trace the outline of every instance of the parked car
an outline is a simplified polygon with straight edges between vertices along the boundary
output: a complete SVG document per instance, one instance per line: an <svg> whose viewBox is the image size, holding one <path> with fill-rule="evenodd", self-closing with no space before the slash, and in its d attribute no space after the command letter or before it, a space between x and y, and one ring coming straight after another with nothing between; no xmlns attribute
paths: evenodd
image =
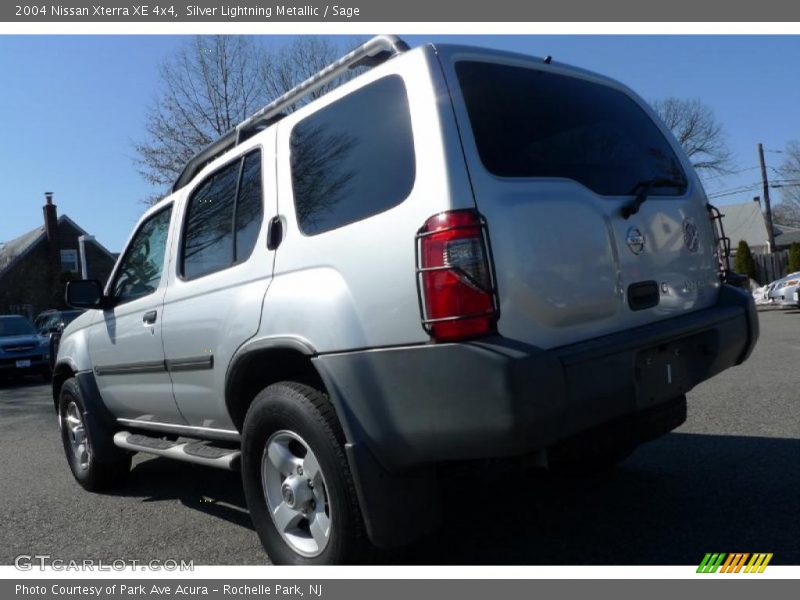
<svg viewBox="0 0 800 600"><path fill-rule="evenodd" d="M772 283L759 287L753 290L752 293L756 305L768 305L773 303L772 299L770 298L770 294L776 282L772 282Z"/></svg>
<svg viewBox="0 0 800 600"><path fill-rule="evenodd" d="M768 295L773 304L783 307L795 307L800 305L800 299L798 296L798 291L800 287L800 272L794 272L773 283Z"/></svg>
<svg viewBox="0 0 800 600"><path fill-rule="evenodd" d="M62 334L65 327L72 321L83 313L83 310L67 310L52 309L41 312L34 320L34 326L41 335L48 337L49 341L51 366L53 366Z"/></svg>
<svg viewBox="0 0 800 600"><path fill-rule="evenodd" d="M759 335L752 296L721 281L717 239L700 181L680 146L644 101L623 85L596 74L546 60L478 48L427 44L411 50L396 37L375 38L254 115L190 160L168 196L142 216L104 289L95 281L72 281L66 289L69 305L90 310L66 327L52 385L67 460L76 480L88 490L100 490L125 478L135 451L222 468L240 469L249 512L268 555L277 564L312 564L362 561L373 546L404 544L436 528L441 514L439 474L457 463L511 460L557 468L607 468L645 441L666 433L686 420L686 394L693 386L747 359ZM285 109L353 65L374 67L287 115ZM490 510L520 510L513 477Z"/></svg>
<svg viewBox="0 0 800 600"><path fill-rule="evenodd" d="M28 319L18 315L0 315L0 377L14 377L33 374L49 377L50 369L50 340L46 337L38 334Z"/></svg>
<svg viewBox="0 0 800 600"><path fill-rule="evenodd" d="M62 332L66 325L82 314L84 310L66 309L68 310L58 309L49 309L38 314L34 320L34 327L43 334L55 332Z"/></svg>

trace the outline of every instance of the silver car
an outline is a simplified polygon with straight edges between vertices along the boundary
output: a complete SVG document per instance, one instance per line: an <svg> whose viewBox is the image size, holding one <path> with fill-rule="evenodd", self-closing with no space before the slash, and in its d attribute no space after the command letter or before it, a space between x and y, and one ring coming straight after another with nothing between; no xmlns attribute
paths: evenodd
<svg viewBox="0 0 800 600"><path fill-rule="evenodd" d="M768 295L773 304L784 307L795 307L800 305L800 297L798 293L800 290L800 272L794 272L781 279L774 281Z"/></svg>
<svg viewBox="0 0 800 600"><path fill-rule="evenodd" d="M142 452L240 472L251 519L273 563L318 564L363 561L372 547L405 544L436 528L442 513L440 472L459 462L517 459L555 469L606 469L642 443L678 427L686 418L686 393L697 384L747 359L759 335L752 296L727 284L719 267L717 238L701 183L677 141L641 97L609 78L545 59L469 47L426 44L411 50L399 38L379 36L253 115L191 160L167 197L141 217L105 288L90 280L69 283L67 297L70 305L90 309L64 331L55 369L53 395L68 463L79 484L94 491L122 482L134 452ZM284 109L357 63L373 68L289 114ZM513 508L500 489L497 506Z"/></svg>

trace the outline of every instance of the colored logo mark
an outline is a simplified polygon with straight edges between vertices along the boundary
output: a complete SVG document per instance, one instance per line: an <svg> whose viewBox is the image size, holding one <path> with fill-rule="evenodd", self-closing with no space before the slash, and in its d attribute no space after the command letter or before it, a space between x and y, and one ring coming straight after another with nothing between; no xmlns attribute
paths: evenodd
<svg viewBox="0 0 800 600"><path fill-rule="evenodd" d="M763 573L773 556L773 553L706 553L703 559L697 569L696 573L737 573L741 572L746 573Z"/></svg>

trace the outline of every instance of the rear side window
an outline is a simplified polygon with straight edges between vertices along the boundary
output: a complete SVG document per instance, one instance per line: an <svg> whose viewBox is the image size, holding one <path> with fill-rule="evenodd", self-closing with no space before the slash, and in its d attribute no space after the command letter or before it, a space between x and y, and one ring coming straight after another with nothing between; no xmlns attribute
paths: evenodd
<svg viewBox="0 0 800 600"><path fill-rule="evenodd" d="M667 141L645 112L626 94L603 85L572 77L521 67L474 61L463 61L456 64L456 70L481 161L487 170L500 177L519 178L552 177L574 179L600 195L628 195L649 180L661 180L650 189L650 195L683 195L686 190L686 178L678 160Z"/></svg>
<svg viewBox="0 0 800 600"><path fill-rule="evenodd" d="M260 151L255 151L224 167L207 178L193 193L188 203L185 221L181 260L183 278L194 279L224 269L248 259L253 250L263 217L263 210Z"/></svg>
<svg viewBox="0 0 800 600"><path fill-rule="evenodd" d="M407 93L400 76L389 76L378 80L324 107L295 125L290 137L292 182L298 224L303 233L311 235L334 229L384 211L401 203L410 194L415 178L415 159Z"/></svg>

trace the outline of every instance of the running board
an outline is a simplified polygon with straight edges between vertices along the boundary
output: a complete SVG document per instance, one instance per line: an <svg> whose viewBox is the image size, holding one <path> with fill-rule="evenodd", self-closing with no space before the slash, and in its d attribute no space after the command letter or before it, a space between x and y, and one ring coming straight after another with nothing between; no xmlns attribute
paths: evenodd
<svg viewBox="0 0 800 600"><path fill-rule="evenodd" d="M229 470L239 470L240 450L212 446L209 442L200 440L180 441L172 441L162 438L145 435L128 431L119 431L114 435L113 442L117 447L127 450L146 453L191 463Z"/></svg>

